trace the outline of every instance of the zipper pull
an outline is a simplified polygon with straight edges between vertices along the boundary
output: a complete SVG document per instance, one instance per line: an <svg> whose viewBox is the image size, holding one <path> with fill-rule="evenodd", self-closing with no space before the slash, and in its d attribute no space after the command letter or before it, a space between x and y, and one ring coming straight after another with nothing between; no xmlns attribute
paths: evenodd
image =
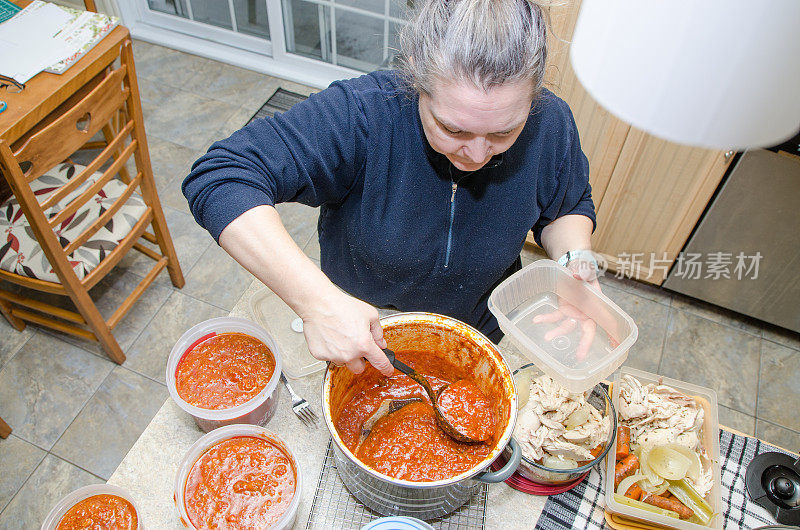
<svg viewBox="0 0 800 530"><path fill-rule="evenodd" d="M453 203L455 198L455 196L457 189L458 185L454 182L452 184L452 188L451 203Z"/></svg>

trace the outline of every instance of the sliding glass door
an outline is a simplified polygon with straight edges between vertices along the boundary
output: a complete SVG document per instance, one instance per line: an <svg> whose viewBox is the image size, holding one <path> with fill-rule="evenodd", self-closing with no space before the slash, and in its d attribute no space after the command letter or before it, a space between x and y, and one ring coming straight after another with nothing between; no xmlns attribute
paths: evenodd
<svg viewBox="0 0 800 530"><path fill-rule="evenodd" d="M389 67L396 53L398 32L404 23L407 0L137 0L137 9L127 8L123 14L124 22L131 27L134 36L224 60L310 84L322 85L335 79L349 77L380 68ZM251 55L237 54L238 49Z"/></svg>

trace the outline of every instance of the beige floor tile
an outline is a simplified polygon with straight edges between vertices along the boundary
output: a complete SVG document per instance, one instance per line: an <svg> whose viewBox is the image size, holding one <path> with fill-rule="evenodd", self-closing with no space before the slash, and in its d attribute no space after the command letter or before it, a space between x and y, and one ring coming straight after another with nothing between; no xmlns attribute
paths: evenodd
<svg viewBox="0 0 800 530"><path fill-rule="evenodd" d="M748 435L753 436L755 435L755 425L756 419L754 417L721 405L718 408L718 415L720 424Z"/></svg>
<svg viewBox="0 0 800 530"><path fill-rule="evenodd" d="M149 105L143 105L145 126L148 134L165 139L197 151L207 145L214 133L222 127L239 108L239 105L234 105L191 93L183 90L179 90L162 101L158 106Z"/></svg>
<svg viewBox="0 0 800 530"><path fill-rule="evenodd" d="M666 376L710 388L716 391L719 404L755 416L761 342L760 338L706 319L682 310L671 308L670 320L659 373Z"/></svg>
<svg viewBox="0 0 800 530"><path fill-rule="evenodd" d="M4 509L40 463L47 453L43 450L13 435L4 440L0 440L0 488L0 513Z"/></svg>
<svg viewBox="0 0 800 530"><path fill-rule="evenodd" d="M0 316L0 368L1 370L8 360L15 355L24 344L28 341L35 331L35 327L29 325L21 332L12 327L4 317ZM6 285L1 286L6 288Z"/></svg>
<svg viewBox="0 0 800 530"><path fill-rule="evenodd" d="M53 454L107 480L168 397L168 392L165 386L130 370L117 366L99 388L52 449Z"/></svg>
<svg viewBox="0 0 800 530"><path fill-rule="evenodd" d="M689 312L707 319L761 337L761 327L758 322L753 319L713 305L676 293L672 300L672 306L679 309Z"/></svg>
<svg viewBox="0 0 800 530"><path fill-rule="evenodd" d="M63 497L74 490L87 485L104 483L101 479L53 455L47 455L6 508L0 515L0 528L7 530L28 530L39 528L52 507Z"/></svg>
<svg viewBox="0 0 800 530"><path fill-rule="evenodd" d="M785 428L757 418L756 423L756 436L762 440L795 453L800 453L800 433Z"/></svg>
<svg viewBox="0 0 800 530"><path fill-rule="evenodd" d="M255 278L220 247L213 243L207 249L186 277L187 284L180 292L229 311L231 310L248 287Z"/></svg>
<svg viewBox="0 0 800 530"><path fill-rule="evenodd" d="M665 305L623 290L611 285L606 284L602 286L603 293L618 305L633 318L638 328L638 337L636 342L629 351L625 365L650 372L657 372L661 360L668 322L669 307Z"/></svg>
<svg viewBox="0 0 800 530"><path fill-rule="evenodd" d="M168 228L170 232L180 265L185 275L194 265L210 244L216 244L206 230L199 226L191 215L167 206L163 206ZM143 277L149 272L155 262L134 250L128 253L121 261L119 266L133 273Z"/></svg>
<svg viewBox="0 0 800 530"><path fill-rule="evenodd" d="M44 449L50 449L114 367L114 363L45 334L37 332L6 365L0 372L0 415L14 430L15 435Z"/></svg>
<svg viewBox="0 0 800 530"><path fill-rule="evenodd" d="M757 417L793 430L800 432L800 365L800 352L762 339L761 368L759 387L759 395Z"/></svg>

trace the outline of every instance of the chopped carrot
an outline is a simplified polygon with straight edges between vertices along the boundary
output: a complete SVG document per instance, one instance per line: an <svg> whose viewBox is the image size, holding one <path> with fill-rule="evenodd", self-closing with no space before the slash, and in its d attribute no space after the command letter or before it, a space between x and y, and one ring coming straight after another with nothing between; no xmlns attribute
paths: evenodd
<svg viewBox="0 0 800 530"><path fill-rule="evenodd" d="M616 457L617 462L626 458L630 453L630 428L627 426L619 426L617 434Z"/></svg>
<svg viewBox="0 0 800 530"><path fill-rule="evenodd" d="M633 484L633 485L629 487L627 491L624 495L635 500L640 500L641 496L643 495L643 491L637 484Z"/></svg>
<svg viewBox="0 0 800 530"><path fill-rule="evenodd" d="M661 508L673 511L679 514L680 519L688 519L695 515L693 511L675 498L666 498L662 496L645 494L641 497L641 501Z"/></svg>
<svg viewBox="0 0 800 530"><path fill-rule="evenodd" d="M615 470L615 488L619 486L619 484L624 478L633 474L639 467L639 463L638 459L635 455L631 454L628 457L616 463Z"/></svg>

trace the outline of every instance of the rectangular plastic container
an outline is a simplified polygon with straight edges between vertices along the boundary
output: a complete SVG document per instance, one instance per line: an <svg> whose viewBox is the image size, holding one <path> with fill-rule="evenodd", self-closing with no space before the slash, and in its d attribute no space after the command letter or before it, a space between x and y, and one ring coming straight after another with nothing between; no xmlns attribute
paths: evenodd
<svg viewBox="0 0 800 530"><path fill-rule="evenodd" d="M489 297L488 306L497 319L501 329L535 365L571 392L582 392L592 388L615 371L626 360L628 350L636 341L638 330L632 318L607 297L584 282L573 277L572 272L550 260L539 260L522 269L498 285ZM559 331L552 337L548 335L566 321L534 323L535 316L550 314L561 310L573 329ZM593 338L585 354L578 351L585 327L595 326Z"/></svg>
<svg viewBox="0 0 800 530"><path fill-rule="evenodd" d="M263 288L254 294L250 300L250 307L253 317L258 324L271 333L280 346L283 356L283 371L287 377L297 379L324 370L328 364L313 357L310 353L302 331L295 331L292 327L292 322L298 318L291 308L268 288Z"/></svg>
<svg viewBox="0 0 800 530"><path fill-rule="evenodd" d="M704 408L704 422L700 435L701 441L711 460L712 474L714 483L711 492L705 497L716 514L709 527L652 513L618 503L613 497L614 489L614 471L616 460L616 443L607 456L605 483L605 494L606 510L633 519L657 524L667 528L682 530L722 529L721 480L719 449L719 436L718 407L716 394L713 390L628 367L622 367L614 379L612 402L615 410L619 410L620 388L619 383L626 374L633 376L644 385L652 383L667 385L695 399Z"/></svg>

